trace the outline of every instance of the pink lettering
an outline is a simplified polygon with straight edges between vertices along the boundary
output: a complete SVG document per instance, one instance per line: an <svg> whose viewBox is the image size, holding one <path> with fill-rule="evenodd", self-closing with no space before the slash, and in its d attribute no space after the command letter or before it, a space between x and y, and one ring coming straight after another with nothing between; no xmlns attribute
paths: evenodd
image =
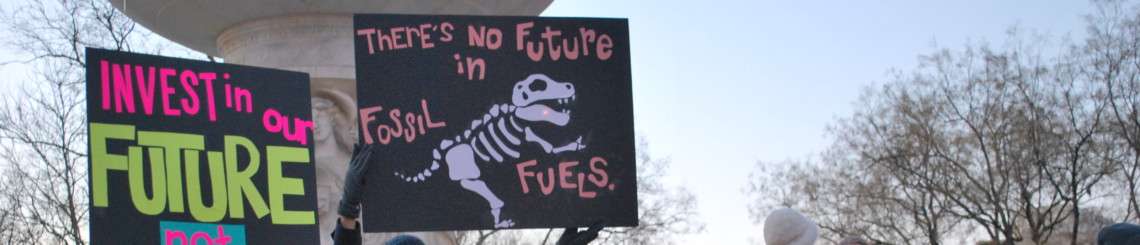
<svg viewBox="0 0 1140 245"><path fill-rule="evenodd" d="M161 94L163 107L163 111L164 115L171 116L179 116L181 111L174 110L170 105L170 99L171 95L176 91L172 88L167 80L160 80L160 88ZM189 70L184 70L179 77L184 78L188 75L190 76L194 76L193 72Z"/></svg>
<svg viewBox="0 0 1140 245"><path fill-rule="evenodd" d="M224 92L225 106L228 108L233 108L232 89L230 84L224 84L223 89L224 87Z"/></svg>
<svg viewBox="0 0 1140 245"><path fill-rule="evenodd" d="M382 110L382 106L374 106L372 107L367 107L359 109L360 124L360 128L366 144L372 144L374 140L373 139L372 134L368 125L370 122L375 121L375 117L371 114Z"/></svg>
<svg viewBox="0 0 1140 245"><path fill-rule="evenodd" d="M372 28L367 28L363 29L360 29L356 30L357 37L358 36L365 36L369 54L374 54L375 50L374 52L373 36L376 32L376 30Z"/></svg>
<svg viewBox="0 0 1140 245"><path fill-rule="evenodd" d="M581 40L582 38L583 45L585 45L585 43L590 43L595 42L596 37L596 33L594 30L585 28L579 28L580 36ZM588 49L584 47L582 48L583 56L589 56L589 49Z"/></svg>
<svg viewBox="0 0 1140 245"><path fill-rule="evenodd" d="M524 23L520 23L516 25L516 50L521 52L524 48L524 40L526 36L530 34L529 29L533 28L534 24L533 22L526 22Z"/></svg>
<svg viewBox="0 0 1140 245"><path fill-rule="evenodd" d="M166 89L170 89L170 94L174 90L169 88L168 84L169 80L169 77L173 76L177 74L177 70L170 68L159 68L159 83L162 88L159 88L162 90L160 96L162 96L164 101L165 107L169 108L168 99L168 94ZM151 101L143 103L151 103L153 107L153 97ZM170 115L165 112L165 108L164 107L164 115Z"/></svg>
<svg viewBox="0 0 1140 245"><path fill-rule="evenodd" d="M243 112L243 105L245 105L244 112L249 113L253 113L252 106L252 95L250 90L242 88L233 85L234 103L235 108L236 106L236 111Z"/></svg>
<svg viewBox="0 0 1140 245"><path fill-rule="evenodd" d="M200 79L205 80L206 88L207 105L208 119L212 122L217 120L215 99L214 95L214 91L213 82L216 77L216 73L209 72L200 74ZM228 73L224 75L227 80L229 76Z"/></svg>
<svg viewBox="0 0 1140 245"><path fill-rule="evenodd" d="M554 186L555 188L554 169L552 168L547 168L546 177L547 175L545 182L543 177L544 173L540 172L536 173L536 178L540 187L541 191L544 195L548 195L553 192Z"/></svg>
<svg viewBox="0 0 1140 245"><path fill-rule="evenodd" d="M597 52L598 58L602 60L608 60L612 54L613 42L609 35L603 34L598 37Z"/></svg>
<svg viewBox="0 0 1140 245"><path fill-rule="evenodd" d="M139 95L142 101L143 112L147 115L153 115L153 103L155 91L155 79L156 75L155 71L155 67L148 67L149 73L148 79L144 79L143 67L136 66L136 79L139 90Z"/></svg>
<svg viewBox="0 0 1140 245"><path fill-rule="evenodd" d="M561 189L572 190L577 189L576 193L579 198L588 199L594 198L598 195L596 189L603 188L613 191L615 187L609 180L604 168L607 164L605 159L600 157L592 157L590 160L589 173L578 171L580 161L564 161L557 164L557 167L552 166L543 168L537 171L533 171L529 168L537 166L537 160L530 160L522 162L516 164L516 171L523 194L529 194L530 190L528 178L534 178L537 182L541 191L542 195L549 195L555 190L557 185Z"/></svg>
<svg viewBox="0 0 1140 245"><path fill-rule="evenodd" d="M270 132L279 132L282 130L283 126L281 122L282 115L276 110L272 108L268 108L263 114L263 118L262 118L264 130L265 129Z"/></svg>
<svg viewBox="0 0 1140 245"><path fill-rule="evenodd" d="M136 103L141 103L141 109L145 115L155 115L157 100L161 99L161 115L178 117L183 115L196 116L202 111L203 103L199 89L204 89L206 94L205 102L211 121L216 121L216 111L214 98L213 83L217 75L211 72L198 73L190 70L182 70L161 67L113 63L105 60L100 60L101 71L102 109L110 111L113 103L117 113L128 113L132 114L136 112ZM248 90L236 90L238 99L246 99L246 110L252 110L251 95ZM183 91L186 96L179 96ZM201 81L205 82L204 88Z"/></svg>
<svg viewBox="0 0 1140 245"><path fill-rule="evenodd" d="M406 114L405 119L409 127L408 130L406 130L404 135L405 137L406 142L410 143L410 142L414 141L416 136L418 132L415 130L414 125L416 125L416 120L418 117L414 114L408 113L410 114Z"/></svg>
<svg viewBox="0 0 1140 245"><path fill-rule="evenodd" d="M451 42L453 39L453 35L452 37L451 31L454 30L454 26L450 23L448 22L444 22L440 24L441 38L440 40L444 42Z"/></svg>
<svg viewBox="0 0 1140 245"><path fill-rule="evenodd" d="M377 120L373 114L383 111L381 106L361 108L359 112L361 117L360 125L365 142L370 144L377 141L381 144L386 145L390 142L391 138L404 138L406 142L410 143L414 141L418 136L426 134L430 129L438 128L446 126L446 122L440 121L432 121L426 100L421 100L421 105L422 113L410 112L404 112L397 108L393 108L388 111L388 123L380 123L376 126L371 126L373 122Z"/></svg>
<svg viewBox="0 0 1140 245"><path fill-rule="evenodd" d="M529 22L516 25L516 50L526 53L527 57L536 62L544 60L557 61L564 57L569 60L576 60L580 57L589 57L592 50L600 60L607 60L612 57L615 44L613 39L610 35L585 28L578 28L577 37L565 37L563 31L549 26L544 27L544 31L536 36L532 36L530 30L534 25ZM569 32L568 35L574 35L574 32Z"/></svg>
<svg viewBox="0 0 1140 245"><path fill-rule="evenodd" d="M592 157L590 160L590 169L593 174L589 176L589 180L597 186L602 188L608 184L608 176L606 172L603 168L608 165L607 161L603 158L599 157Z"/></svg>
<svg viewBox="0 0 1140 245"><path fill-rule="evenodd" d="M518 174L521 187L524 194L529 193L529 188L525 177L534 177L535 173L527 171L526 168L537 165L537 160L530 160L516 164L516 169Z"/></svg>
<svg viewBox="0 0 1140 245"><path fill-rule="evenodd" d="M421 47L425 49L434 47L434 43L431 42L431 34L427 31L431 29L432 25L430 24L425 24L427 23L419 25L419 29L420 37L419 35L420 43Z"/></svg>
<svg viewBox="0 0 1140 245"><path fill-rule="evenodd" d="M408 47L408 45L400 40L403 35L399 35L402 33L400 32L404 32L406 28L402 27L395 27L390 29L390 35L392 38L393 48L396 49L403 49Z"/></svg>
<svg viewBox="0 0 1140 245"><path fill-rule="evenodd" d="M468 25L468 45L474 47L484 47L493 50L497 50L502 44L502 31L497 28L488 28L480 25L478 30L473 26Z"/></svg>
<svg viewBox="0 0 1140 245"><path fill-rule="evenodd" d="M199 231L200 232L195 232L190 238L190 244L192 245L196 245L199 240L204 240L206 245L207 244L211 245L214 244L214 243L209 234Z"/></svg>
<svg viewBox="0 0 1140 245"><path fill-rule="evenodd" d="M567 162L562 162L558 164L559 172L559 183L562 188L567 189L571 189L579 187L574 183L568 181L568 177L574 176L570 169L571 168L576 166L580 163L576 161L569 161Z"/></svg>
<svg viewBox="0 0 1140 245"><path fill-rule="evenodd" d="M293 118L292 127L290 127L290 118L283 115L275 109L269 107L263 114L262 120L264 129L269 132L274 133L281 133L285 139L303 145L307 145L307 134L313 127L312 121L307 120L303 120L299 118Z"/></svg>
<svg viewBox="0 0 1140 245"><path fill-rule="evenodd" d="M526 45L526 54L531 60L536 62L542 60L544 53L543 51L544 49L543 43L539 43L527 42Z"/></svg>
<svg viewBox="0 0 1140 245"><path fill-rule="evenodd" d="M198 86L199 82L197 76L192 72L183 72L180 78L183 89L187 92L188 96L185 98L180 99L180 103L184 112L191 116L195 115L199 112L199 108L200 102L196 91L194 91L194 87Z"/></svg>
<svg viewBox="0 0 1140 245"><path fill-rule="evenodd" d="M378 36L377 40L380 52L381 51L393 49L394 45L393 35L386 35L382 32L378 32Z"/></svg>
<svg viewBox="0 0 1140 245"><path fill-rule="evenodd" d="M430 128L438 128L446 126L446 122L433 122L432 117L431 119L431 114L428 109L428 105L426 99L421 99L421 106L426 123L429 129Z"/></svg>
<svg viewBox="0 0 1140 245"><path fill-rule="evenodd" d="M127 112L131 113L135 113L134 104L134 100L131 77L130 65L126 65L112 64L114 87L115 107L115 111L119 113L123 112L124 106Z"/></svg>
<svg viewBox="0 0 1140 245"><path fill-rule="evenodd" d="M218 236L218 237L214 239L215 244L218 245L224 245L228 244L232 242L232 237L227 235L225 235L225 230L223 226L219 225L217 226Z"/></svg>
<svg viewBox="0 0 1140 245"><path fill-rule="evenodd" d="M102 109L106 111L110 109L111 97L110 78L109 66L109 62L105 60L100 60L101 77L102 105Z"/></svg>
<svg viewBox="0 0 1140 245"><path fill-rule="evenodd" d="M293 118L293 126L291 131L288 126L285 129L284 135L286 139L291 141L300 143L302 145L307 145L307 132L313 129L313 122L308 120L303 120L299 118Z"/></svg>
<svg viewBox="0 0 1140 245"><path fill-rule="evenodd" d="M396 136L393 137L399 137L404 134L403 133L403 124L400 119L400 110L395 108L390 111L389 112L389 117L391 121L395 124L395 130L390 133Z"/></svg>
<svg viewBox="0 0 1140 245"><path fill-rule="evenodd" d="M549 51L551 59L555 61L559 60L561 56L561 48L559 48L557 44L553 42L558 39L562 32L557 30L554 30L547 26L541 36L546 42L547 47L549 47ZM565 44L565 39L563 39L561 43Z"/></svg>
<svg viewBox="0 0 1140 245"><path fill-rule="evenodd" d="M578 194L580 198L589 199L596 197L596 192L592 191L585 191L584 178L585 174L581 173L577 173L578 190Z"/></svg>
<svg viewBox="0 0 1140 245"><path fill-rule="evenodd" d="M163 244L170 245L196 245L200 244L205 245L227 245L233 242L233 238L225 234L225 230L223 226L219 225L217 227L218 232L216 237L212 237L209 233L202 231L194 232L189 238L184 231L166 229L163 236L165 239Z"/></svg>
<svg viewBox="0 0 1140 245"><path fill-rule="evenodd" d="M174 239L176 238L180 239L179 245L180 244L188 244L188 239L185 233L181 231L177 231L171 230L167 229L169 230L165 230L165 239L166 237L165 244L168 245L173 245L174 243Z"/></svg>

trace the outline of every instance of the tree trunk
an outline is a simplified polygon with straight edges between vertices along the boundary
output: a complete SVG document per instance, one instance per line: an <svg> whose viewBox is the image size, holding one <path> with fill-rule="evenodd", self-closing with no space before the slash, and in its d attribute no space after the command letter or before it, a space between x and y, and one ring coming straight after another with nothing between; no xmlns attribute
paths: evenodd
<svg viewBox="0 0 1140 245"><path fill-rule="evenodd" d="M1079 207L1079 199L1074 198L1072 201L1073 205L1072 211L1073 213L1072 221L1071 238L1070 245L1077 245L1078 243L1079 231L1079 227L1081 223L1080 216L1081 218L1081 213ZM1076 189L1076 186L1073 186L1073 189Z"/></svg>

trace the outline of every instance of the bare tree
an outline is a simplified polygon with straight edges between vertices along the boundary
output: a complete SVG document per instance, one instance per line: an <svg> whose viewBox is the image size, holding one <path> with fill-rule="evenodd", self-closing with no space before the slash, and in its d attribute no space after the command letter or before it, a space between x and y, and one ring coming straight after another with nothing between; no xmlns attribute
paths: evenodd
<svg viewBox="0 0 1140 245"><path fill-rule="evenodd" d="M705 224L697 219L697 197L687 189L665 184L662 179L668 174L668 167L672 162L666 158L656 158L649 154L647 142L642 138L637 149L638 218L640 224L636 227L609 227L602 230L594 244L671 244L677 236L702 232ZM474 245L491 244L554 244L561 235L562 229L536 229L532 230L488 230L456 232L457 244L470 244Z"/></svg>
<svg viewBox="0 0 1140 245"><path fill-rule="evenodd" d="M958 50L944 49L920 58L920 66L911 72L898 72L880 88L870 90L856 102L862 106L851 116L841 119L830 130L836 141L815 160L788 162L780 169L760 163L749 190L755 197L752 208L755 222L760 223L765 210L777 205L798 208L818 220L827 241L852 234L886 242L940 244L947 234L979 228L986 232L989 244L1077 244L1089 241L1089 233L1100 228L1099 217L1114 217L1104 212L1118 203L1127 203L1125 217L1140 218L1140 206L1136 200L1140 170L1140 78L1140 10L1125 7L1122 1L1094 1L1097 12L1089 16L1089 41L1064 47L1056 55L1042 50L1051 47L1042 38L1024 39L1015 28L1005 46L995 49L985 45L970 45ZM1128 197L1122 198L1108 189L1123 182ZM881 217L875 211L884 209L909 215ZM1114 177L1124 181L1107 181Z"/></svg>
<svg viewBox="0 0 1140 245"><path fill-rule="evenodd" d="M45 79L54 79L46 85L25 90L21 97L6 97L4 108L0 108L0 123L5 125L0 130L0 138L17 144L5 144L3 159L11 167L5 168L9 180L5 181L11 188L0 195L6 195L6 199L18 207L15 212L38 232L47 235L49 241L71 244L85 244L85 234L87 221L87 201L85 149L84 121L82 91L68 86L76 81L57 76L67 73L44 73Z"/></svg>
<svg viewBox="0 0 1140 245"><path fill-rule="evenodd" d="M0 236L14 244L22 243L43 244L86 244L88 219L85 91L84 87L85 47L94 47L126 51L157 51L162 45L149 38L149 34L137 27L135 23L112 7L109 2L96 0L26 0L5 3L1 19L6 33L3 43L13 53L18 54L21 58L4 62L27 64L34 72L20 83L21 90L4 94L4 103L0 107L0 135L2 182L6 187L0 190L0 204L6 209L0 216Z"/></svg>
<svg viewBox="0 0 1140 245"><path fill-rule="evenodd" d="M1082 49L1084 55L1081 61L1087 75L1090 79L1104 83L1110 115L1107 124L1111 125L1111 130L1127 153L1110 159L1116 163L1117 177L1121 179L1127 192L1128 215L1135 221L1140 221L1140 203L1137 198L1140 186L1140 53L1140 15L1134 7L1125 6L1124 1L1097 1L1094 14L1087 17L1089 37Z"/></svg>
<svg viewBox="0 0 1140 245"><path fill-rule="evenodd" d="M704 230L704 223L697 219L697 204L696 196L690 191L682 186L675 187L664 183L662 179L668 174L669 167L672 162L669 158L653 157L648 148L648 142L641 138L637 152L638 215L639 227L607 228L601 231L596 241L600 244L671 244L673 239L679 235L698 233Z"/></svg>
<svg viewBox="0 0 1140 245"><path fill-rule="evenodd" d="M455 237L455 244L484 245L500 245L519 244L524 243L527 230L475 230L471 231L455 231L452 237ZM533 244L533 242L528 243Z"/></svg>
<svg viewBox="0 0 1140 245"><path fill-rule="evenodd" d="M894 211L904 211L910 217L906 221L916 229L912 238L900 235L892 241L912 243L911 238L929 244L942 244L945 235L953 231L953 226L962 221L952 215L952 205L947 205L947 200L937 192L944 182L941 178L948 169L946 165L938 163L935 146L930 144L945 136L938 129L943 126L936 116L944 109L934 102L936 98L919 90L914 86L907 86L901 83L884 85L879 91L870 91L862 97L863 103L872 105L857 113L850 119L842 121L831 130L838 136L839 147L849 155L857 156L856 169L863 168L862 175L870 175L874 182L868 182L861 192L867 199L884 201L881 208ZM895 219L891 217L883 217L879 224L891 224ZM904 81L912 79L896 73L895 80ZM852 234L875 238L871 234ZM887 227L900 227L898 223Z"/></svg>

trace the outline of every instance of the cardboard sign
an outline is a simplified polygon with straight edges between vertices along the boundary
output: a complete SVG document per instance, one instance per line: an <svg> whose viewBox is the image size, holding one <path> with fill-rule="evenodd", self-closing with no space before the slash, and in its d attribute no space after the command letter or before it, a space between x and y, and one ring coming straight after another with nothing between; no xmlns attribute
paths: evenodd
<svg viewBox="0 0 1140 245"><path fill-rule="evenodd" d="M87 49L87 94L90 184L90 244L317 244L315 175L313 163L312 128L308 74L94 49Z"/></svg>
<svg viewBox="0 0 1140 245"><path fill-rule="evenodd" d="M355 49L361 144L379 144L381 151L373 156L368 176L363 215L366 232L560 227L583 226L602 219L609 226L634 226L638 224L628 27L626 19L383 15L355 15L354 20Z"/></svg>

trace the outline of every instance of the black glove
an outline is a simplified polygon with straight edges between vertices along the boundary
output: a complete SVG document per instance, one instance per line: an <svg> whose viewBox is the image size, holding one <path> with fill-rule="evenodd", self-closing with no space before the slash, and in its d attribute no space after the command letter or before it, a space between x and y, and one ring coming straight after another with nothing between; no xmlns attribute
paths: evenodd
<svg viewBox="0 0 1140 245"><path fill-rule="evenodd" d="M373 151L373 145L366 145L362 146L358 144L354 146L352 157L350 161L345 175L342 199L341 199L338 210L339 215L350 218L357 218L359 214L365 183L365 176L368 170L368 165L369 159Z"/></svg>
<svg viewBox="0 0 1140 245"><path fill-rule="evenodd" d="M362 237L359 222L356 222L352 230L342 226L338 220L336 227L331 235L333 241L333 245L358 245L362 244Z"/></svg>
<svg viewBox="0 0 1140 245"><path fill-rule="evenodd" d="M556 243L556 245L585 245L597 238L599 231L604 228L604 221L596 221L588 227L586 231L579 232L577 227L567 227Z"/></svg>

